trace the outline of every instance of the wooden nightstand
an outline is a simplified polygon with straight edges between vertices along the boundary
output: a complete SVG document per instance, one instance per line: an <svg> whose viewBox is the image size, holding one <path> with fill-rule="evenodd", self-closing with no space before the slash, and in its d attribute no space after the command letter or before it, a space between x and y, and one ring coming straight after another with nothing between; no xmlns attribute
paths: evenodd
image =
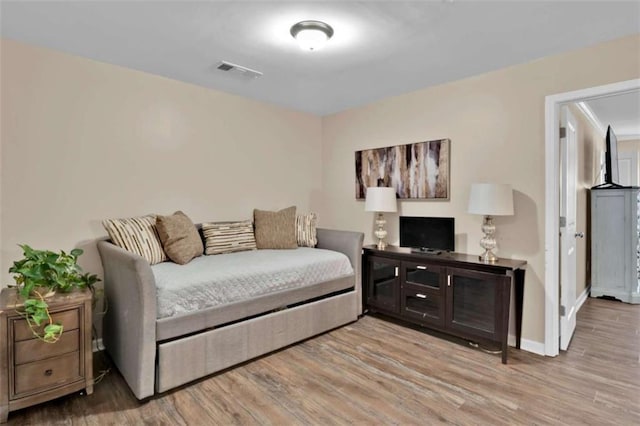
<svg viewBox="0 0 640 426"><path fill-rule="evenodd" d="M53 344L44 342L34 337L27 323L15 310L20 307L15 289L4 289L0 294L0 422L6 422L10 411L14 411L84 389L88 395L93 392L93 377L91 340L92 320L91 291L87 289L65 294L61 293L47 299L54 322L63 323L64 331L59 341Z"/></svg>

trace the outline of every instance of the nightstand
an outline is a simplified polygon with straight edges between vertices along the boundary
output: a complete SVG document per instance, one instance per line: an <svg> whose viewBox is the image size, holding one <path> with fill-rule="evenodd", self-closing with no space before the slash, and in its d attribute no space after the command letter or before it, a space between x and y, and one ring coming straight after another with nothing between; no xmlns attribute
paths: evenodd
<svg viewBox="0 0 640 426"><path fill-rule="evenodd" d="M16 312L21 306L15 289L3 289L0 296L0 422L6 422L10 412L85 389L87 394L93 393L93 377L91 340L92 322L92 292L87 289L74 291L70 293L60 293L46 299L53 321L63 325L64 330L60 340L55 343L45 343L34 336L25 319Z"/></svg>

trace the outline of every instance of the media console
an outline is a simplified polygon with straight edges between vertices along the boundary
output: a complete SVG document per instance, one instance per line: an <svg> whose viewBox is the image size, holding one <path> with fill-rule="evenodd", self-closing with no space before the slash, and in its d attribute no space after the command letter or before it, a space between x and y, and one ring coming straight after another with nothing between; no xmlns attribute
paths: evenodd
<svg viewBox="0 0 640 426"><path fill-rule="evenodd" d="M502 362L506 364L508 351L507 340L508 334L511 290L512 284L515 292L515 322L516 348L520 349L524 282L526 261L510 259L499 259L494 265L481 262L478 256L443 252L437 255L412 251L408 248L389 246L384 250L379 250L374 246L365 246L363 252L363 302L365 309L472 341L482 345L499 348L502 353Z"/></svg>

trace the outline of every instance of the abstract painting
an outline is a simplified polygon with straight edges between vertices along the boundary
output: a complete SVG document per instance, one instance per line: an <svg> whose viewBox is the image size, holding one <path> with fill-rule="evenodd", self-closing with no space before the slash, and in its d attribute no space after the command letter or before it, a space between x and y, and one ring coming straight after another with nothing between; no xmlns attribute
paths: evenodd
<svg viewBox="0 0 640 426"><path fill-rule="evenodd" d="M450 139L437 140L380 148L358 151L355 154L356 184L356 199L365 199L367 187L394 187L399 199L418 199L449 200Z"/></svg>

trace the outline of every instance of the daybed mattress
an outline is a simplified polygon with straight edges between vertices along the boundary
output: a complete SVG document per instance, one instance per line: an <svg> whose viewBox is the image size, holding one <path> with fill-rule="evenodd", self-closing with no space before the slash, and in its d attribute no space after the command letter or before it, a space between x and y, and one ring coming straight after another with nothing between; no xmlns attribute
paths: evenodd
<svg viewBox="0 0 640 426"><path fill-rule="evenodd" d="M322 249L301 247L296 249L286 250L257 250L219 255L201 256L184 265L166 262L151 266L155 278L157 295L157 319L164 319L236 304L242 301L249 301L270 295L313 286L319 283L338 280L344 277L354 275L349 259L342 253Z"/></svg>

